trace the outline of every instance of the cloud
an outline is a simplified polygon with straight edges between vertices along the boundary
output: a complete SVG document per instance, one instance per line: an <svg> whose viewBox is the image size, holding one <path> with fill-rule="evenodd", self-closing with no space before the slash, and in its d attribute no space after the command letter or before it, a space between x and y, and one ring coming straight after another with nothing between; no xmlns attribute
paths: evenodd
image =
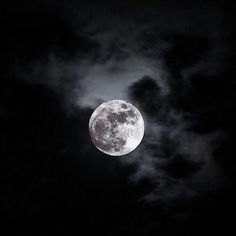
<svg viewBox="0 0 236 236"><path fill-rule="evenodd" d="M130 89L131 97L134 92L136 98L145 112L146 118L146 125L145 136L141 148L133 152L128 160L123 159L129 163L138 165L137 170L131 177L131 181L137 184L143 181L143 179L147 179L152 183L153 189L145 194L143 199L151 202L160 201L169 203L180 197L185 198L191 198L204 193L215 190L222 186L220 170L212 154L216 147L214 143L221 138L222 133L218 130L204 134L199 134L188 128L192 121L184 118L184 111L176 110L169 102L168 96L158 99L158 87L148 85L147 80L151 83L155 83L150 79L145 78L132 85ZM150 97L145 95L150 93ZM204 187L211 186L211 188Z"/></svg>
<svg viewBox="0 0 236 236"><path fill-rule="evenodd" d="M207 81L209 75L216 75L220 67L223 68L221 56L225 53L225 47L219 47L220 42L225 46L225 38L218 33L222 30L220 9L213 9L208 6L195 8L186 6L171 8L161 4L154 7L149 5L143 8L137 4L132 5L132 15L129 8L122 3L116 7L108 5L83 4L82 9L85 13L77 17L76 8L73 4L69 6L72 15L63 16L71 28L74 41L79 40L80 50L75 50L79 46L74 43L70 51L77 51L72 57L64 56L66 46L71 45L71 41L64 45L58 44L57 48L48 52L46 60L36 59L27 69L19 67L15 70L21 78L31 83L42 84L57 92L64 102L67 110L90 108L94 108L105 100L116 99L123 99L131 102L139 108L144 117L146 128L145 137L140 147L127 158L121 159L125 164L137 166L137 170L130 175L130 181L137 184L146 178L152 184L152 188L142 198L148 201L164 201L168 202L179 196L191 197L206 190L206 185L217 187L220 172L212 154L215 149L214 142L221 136L221 132L217 129L201 134L192 128L194 122L191 118L200 113L205 106L201 104L196 112L194 101L199 99L188 100L193 96L189 92L194 84L192 75L197 73L205 75ZM113 12L123 9L118 13ZM190 106L189 111L186 104Z"/></svg>

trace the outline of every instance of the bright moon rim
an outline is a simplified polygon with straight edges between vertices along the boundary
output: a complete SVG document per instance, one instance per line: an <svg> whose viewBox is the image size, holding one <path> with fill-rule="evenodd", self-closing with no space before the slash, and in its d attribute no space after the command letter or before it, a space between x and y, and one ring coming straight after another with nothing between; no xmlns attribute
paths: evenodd
<svg viewBox="0 0 236 236"><path fill-rule="evenodd" d="M121 156L129 153L135 149L140 143L144 135L144 121L142 116L138 109L131 104L126 102L122 100L112 100L107 102L103 103L95 109L90 118L89 123L89 130L92 141L97 148L104 153L113 156Z"/></svg>

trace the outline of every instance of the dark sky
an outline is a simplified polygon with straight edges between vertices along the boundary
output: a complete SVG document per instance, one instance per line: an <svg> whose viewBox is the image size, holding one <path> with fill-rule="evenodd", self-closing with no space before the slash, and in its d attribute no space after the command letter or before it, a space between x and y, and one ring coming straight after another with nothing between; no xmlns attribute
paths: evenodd
<svg viewBox="0 0 236 236"><path fill-rule="evenodd" d="M235 148L235 88L235 10L229 1L124 1L34 0L16 1L2 0L0 4L1 10L0 97L0 191L1 235L54 235L155 236L236 235L236 208L235 175L236 171ZM112 99L120 99L128 101L138 107L145 120L145 136L139 147L133 152L123 157L110 157L97 150L89 138L88 121L94 109L103 102Z"/></svg>

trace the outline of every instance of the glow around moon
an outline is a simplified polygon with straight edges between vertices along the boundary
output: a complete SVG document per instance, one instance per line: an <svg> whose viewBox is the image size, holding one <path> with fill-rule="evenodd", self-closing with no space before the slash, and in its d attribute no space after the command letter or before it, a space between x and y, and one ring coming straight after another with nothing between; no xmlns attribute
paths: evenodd
<svg viewBox="0 0 236 236"><path fill-rule="evenodd" d="M89 130L91 138L95 146L101 151L106 154L114 156L119 156L127 154L134 150L140 143L144 135L144 121L142 116L138 109L131 104L126 102L122 100L113 100L106 102L97 107L91 116L89 122Z"/></svg>

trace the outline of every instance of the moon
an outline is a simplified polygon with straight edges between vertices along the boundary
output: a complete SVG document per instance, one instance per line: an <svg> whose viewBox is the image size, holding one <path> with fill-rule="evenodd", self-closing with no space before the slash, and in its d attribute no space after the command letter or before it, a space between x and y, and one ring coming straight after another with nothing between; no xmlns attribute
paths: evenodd
<svg viewBox="0 0 236 236"><path fill-rule="evenodd" d="M95 109L90 118L89 123L89 130L92 141L95 146L102 152L108 155L115 156L120 156L125 155L133 151L141 142L143 138L144 134L144 121L142 116L138 109L131 104L125 101L121 100L112 100L103 103Z"/></svg>

